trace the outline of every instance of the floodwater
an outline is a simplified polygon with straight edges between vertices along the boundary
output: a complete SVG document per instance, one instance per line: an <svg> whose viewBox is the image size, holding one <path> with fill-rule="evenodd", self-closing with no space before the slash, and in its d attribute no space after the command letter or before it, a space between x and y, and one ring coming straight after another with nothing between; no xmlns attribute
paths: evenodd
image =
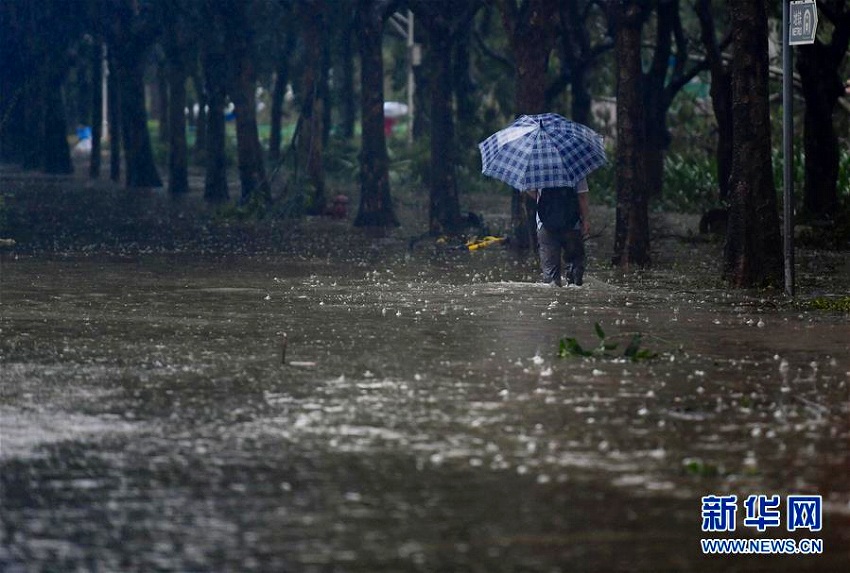
<svg viewBox="0 0 850 573"><path fill-rule="evenodd" d="M0 568L4 571L354 571L850 571L850 323L846 314L813 311L753 293L730 293L666 269L628 276L592 268L584 287L558 289L535 285L530 268L501 247L473 253L419 249L379 241L356 257L134 255L49 257L4 255L0 272L2 381L0 395ZM746 528L741 502L735 532L702 533L701 496L767 494L821 494L823 526L820 532ZM823 539L821 555L705 556L699 547L701 538ZM573 336L586 350L598 347L597 322L614 348L590 358L558 358L559 340ZM622 355L635 332L655 358L633 362Z"/></svg>
<svg viewBox="0 0 850 573"><path fill-rule="evenodd" d="M589 247L591 261L585 287L556 289L535 284L534 264L499 245L473 252L393 237L371 238L352 230L350 222L307 222L293 230L241 230L229 223L195 222L182 206L141 193L3 172L7 206L33 206L29 217L10 220L20 231L18 248L0 252L0 571L192 572L223 571L317 572L850 571L850 319L847 314L811 310L770 293L727 292L716 279L717 243L657 239L656 267L648 271L619 274L605 265L613 213L593 213L599 236ZM820 531L746 525L745 498L760 495L822 495ZM845 252L799 258L800 298L846 294L850 273ZM823 541L819 555L703 555L701 538ZM703 532L703 496L737 496L735 531ZM558 357L561 339L573 338L591 357ZM623 352L638 332L648 360L632 361ZM400 206L421 211L427 197ZM114 193L115 203L95 204Z"/></svg>

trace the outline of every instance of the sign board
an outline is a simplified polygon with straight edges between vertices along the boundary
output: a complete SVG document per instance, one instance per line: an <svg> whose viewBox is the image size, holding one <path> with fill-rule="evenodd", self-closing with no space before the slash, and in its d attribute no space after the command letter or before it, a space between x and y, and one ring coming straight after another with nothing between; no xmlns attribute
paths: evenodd
<svg viewBox="0 0 850 573"><path fill-rule="evenodd" d="M818 18L818 14L815 0L790 1L789 34L789 45L813 44L815 40Z"/></svg>

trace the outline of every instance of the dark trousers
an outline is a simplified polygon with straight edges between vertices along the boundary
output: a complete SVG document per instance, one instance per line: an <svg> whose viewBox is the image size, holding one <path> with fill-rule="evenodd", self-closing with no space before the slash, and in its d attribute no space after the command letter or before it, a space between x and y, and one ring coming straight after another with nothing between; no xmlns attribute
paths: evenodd
<svg viewBox="0 0 850 573"><path fill-rule="evenodd" d="M568 230L556 232L549 231L542 227L538 229L539 252L542 270L542 278L543 282L561 285L562 259L566 264L568 283L582 284L585 264L585 253L584 244L580 230Z"/></svg>

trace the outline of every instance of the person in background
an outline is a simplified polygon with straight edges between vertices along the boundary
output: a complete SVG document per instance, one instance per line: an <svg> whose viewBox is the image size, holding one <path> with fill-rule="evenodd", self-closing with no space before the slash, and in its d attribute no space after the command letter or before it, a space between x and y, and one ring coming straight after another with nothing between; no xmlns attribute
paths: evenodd
<svg viewBox="0 0 850 573"><path fill-rule="evenodd" d="M568 285L582 286L585 267L585 254L584 241L590 234L588 188L586 180L582 180L574 187L558 187L528 191L537 202L537 228L542 276L542 281L553 286L562 286L562 254L566 267L566 277Z"/></svg>

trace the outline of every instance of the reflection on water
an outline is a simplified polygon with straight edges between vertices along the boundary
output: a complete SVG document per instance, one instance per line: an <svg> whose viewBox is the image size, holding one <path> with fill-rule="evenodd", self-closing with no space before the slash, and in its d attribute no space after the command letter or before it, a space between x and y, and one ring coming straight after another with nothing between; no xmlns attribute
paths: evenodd
<svg viewBox="0 0 850 573"><path fill-rule="evenodd" d="M393 255L384 260L184 259L153 257L110 261L4 261L2 271L2 385L0 389L0 568L11 571L43 570L430 571L717 570L717 563L699 555L700 497L711 493L818 493L824 495L826 550L820 557L735 558L739 570L846 570L850 535L849 428L850 326L845 316L812 313L742 294L703 289L662 270L635 280L601 271L582 288L553 289L531 283L529 270L500 250L474 257ZM597 346L596 322L619 348L595 359L557 359L558 340L569 335L589 349ZM622 349L638 331L658 359L635 363L622 357ZM284 334L287 364L280 363Z"/></svg>

